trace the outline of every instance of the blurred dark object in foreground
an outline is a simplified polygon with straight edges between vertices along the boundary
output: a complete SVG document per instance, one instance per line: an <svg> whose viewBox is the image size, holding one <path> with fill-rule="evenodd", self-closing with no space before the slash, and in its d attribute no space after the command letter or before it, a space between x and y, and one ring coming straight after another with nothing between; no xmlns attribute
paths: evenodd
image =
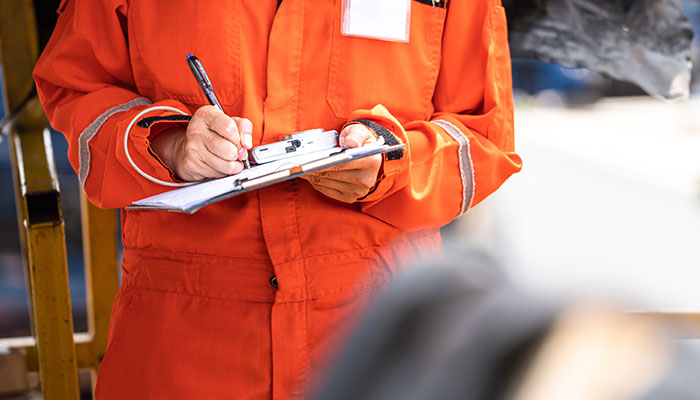
<svg viewBox="0 0 700 400"><path fill-rule="evenodd" d="M518 375L528 357L548 330L555 314L512 293L493 289L500 286L501 280L488 260L471 254L463 261L475 267L466 272L437 263L414 270L398 279L375 303L354 337L339 359L318 399L326 400L363 399L401 400L436 399L488 399L500 397L509 380Z"/></svg>
<svg viewBox="0 0 700 400"><path fill-rule="evenodd" d="M537 300L509 286L496 274L493 262L472 252L462 252L450 262L436 261L426 263L397 279L375 302L338 358L328 361L331 367L315 400L365 399L370 400L468 399L472 400L501 399L530 400L539 399L595 400L610 399L676 400L697 399L700 383L695 377L700 366L700 355L682 348L656 321L603 306L567 306Z"/></svg>
<svg viewBox="0 0 700 400"><path fill-rule="evenodd" d="M683 11L680 0L502 0L508 16L511 53L514 58L532 58L573 68L587 68L615 79L634 83L650 94L672 99L688 96L691 77L691 48L693 37L692 27Z"/></svg>

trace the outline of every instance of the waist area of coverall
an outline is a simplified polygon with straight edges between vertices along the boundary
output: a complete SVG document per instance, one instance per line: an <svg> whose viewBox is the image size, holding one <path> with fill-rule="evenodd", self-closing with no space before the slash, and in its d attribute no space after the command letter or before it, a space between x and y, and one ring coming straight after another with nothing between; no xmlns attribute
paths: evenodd
<svg viewBox="0 0 700 400"><path fill-rule="evenodd" d="M192 215L162 212L122 212L124 248L123 284L132 287L220 299L276 303L304 301L329 296L341 296L383 286L407 264L419 257L436 257L443 253L438 229L415 232L405 232L359 211L357 204L342 204L328 199L304 182L286 182L253 193L224 201L205 208ZM276 285L270 284L274 275Z"/></svg>
<svg viewBox="0 0 700 400"><path fill-rule="evenodd" d="M362 292L384 286L396 275L409 264L412 257L432 257L440 254L441 244L438 232L426 232L396 241L387 248L376 246L349 250L344 252L314 256L275 265L270 260L247 260L211 255L180 253L167 250L136 248L125 248L122 266L122 286L147 290L223 300L272 303L297 302Z"/></svg>

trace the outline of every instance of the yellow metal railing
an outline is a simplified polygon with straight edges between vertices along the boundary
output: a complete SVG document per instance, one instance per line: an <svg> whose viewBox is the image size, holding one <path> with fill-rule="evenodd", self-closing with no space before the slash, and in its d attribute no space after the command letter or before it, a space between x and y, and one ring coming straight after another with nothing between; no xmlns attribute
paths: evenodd
<svg viewBox="0 0 700 400"><path fill-rule="evenodd" d="M7 109L17 111L8 129L13 168L18 218L32 317L32 337L0 339L0 346L12 349L25 349L27 371L39 371L42 393L45 399L75 399L79 397L77 368L88 368L92 371L93 381L106 347L107 333L112 304L118 288L117 249L117 217L114 210L101 210L89 203L83 195L81 203L83 230L88 320L88 332L74 334L70 302L64 228L61 210L59 185L56 176L50 135L45 126L45 117L37 99L25 100L33 90L32 70L38 54L35 18L31 0L0 1L0 59L6 91Z"/></svg>
<svg viewBox="0 0 700 400"><path fill-rule="evenodd" d="M38 102L35 98L22 109L10 124L9 133L19 227L29 285L28 290L31 302L33 335L36 340L36 350L43 393L45 398L77 398L79 394L71 310L68 286L68 279L64 229L61 212L60 199L49 134L45 129L45 120ZM30 1L0 2L0 44L4 79L7 95L7 109L12 110L19 108L32 87L31 71L38 53L38 46L33 9Z"/></svg>

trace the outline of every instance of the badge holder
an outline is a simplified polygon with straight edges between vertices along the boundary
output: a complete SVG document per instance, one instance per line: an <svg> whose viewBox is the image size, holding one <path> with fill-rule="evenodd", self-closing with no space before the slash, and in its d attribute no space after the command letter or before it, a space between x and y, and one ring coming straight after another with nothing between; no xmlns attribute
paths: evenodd
<svg viewBox="0 0 700 400"><path fill-rule="evenodd" d="M345 36L358 37L395 42L409 43L411 0L343 0L342 9L341 34Z"/></svg>

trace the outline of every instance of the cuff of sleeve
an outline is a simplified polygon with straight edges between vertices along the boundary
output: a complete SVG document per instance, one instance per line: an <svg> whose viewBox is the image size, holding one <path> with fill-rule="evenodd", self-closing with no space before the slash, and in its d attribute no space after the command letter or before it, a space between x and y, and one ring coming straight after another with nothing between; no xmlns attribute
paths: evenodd
<svg viewBox="0 0 700 400"><path fill-rule="evenodd" d="M383 137L386 144L396 144L407 143L406 138L406 134L401 124L389 112L383 105L378 105L370 110L358 110L352 113L350 120L345 126L356 123L362 124L370 129L376 137ZM370 190L368 194L357 200L364 202L370 202L382 199L392 188L396 185L397 181L402 181L401 176L405 175L409 164L410 150L407 145L405 148L383 154L383 160L378 179L374 187Z"/></svg>
<svg viewBox="0 0 700 400"><path fill-rule="evenodd" d="M366 126L378 137L387 135L392 144L407 143L406 137L406 133L399 121L382 105L378 105L370 110L357 110L350 115L350 123L362 123ZM408 146L401 150L400 157L398 152L384 153L384 174L389 177L399 173L407 168L410 157L410 150ZM391 153L392 157L388 157ZM386 142L388 137L385 137Z"/></svg>
<svg viewBox="0 0 700 400"><path fill-rule="evenodd" d="M178 126L182 126L186 127L187 122L192 118L188 115L177 114L172 111L164 110L154 110L153 113L149 113L139 119L133 126L129 135L129 152L135 164L146 173L158 179L173 182L183 182L176 175L173 170L164 163L153 150L151 146L151 140L168 129ZM153 105L173 107L184 112L189 111L181 104L174 101L165 101ZM127 121L118 128L125 134ZM121 150L123 153L123 146L119 146Z"/></svg>
<svg viewBox="0 0 700 400"><path fill-rule="evenodd" d="M372 132L377 139L382 138L387 145L393 145L402 144L399 140L391 131L379 124L368 119L357 119L349 122L344 126L351 125L357 123L364 125ZM384 154L387 161L395 160L400 160L403 156L403 149L398 149Z"/></svg>

